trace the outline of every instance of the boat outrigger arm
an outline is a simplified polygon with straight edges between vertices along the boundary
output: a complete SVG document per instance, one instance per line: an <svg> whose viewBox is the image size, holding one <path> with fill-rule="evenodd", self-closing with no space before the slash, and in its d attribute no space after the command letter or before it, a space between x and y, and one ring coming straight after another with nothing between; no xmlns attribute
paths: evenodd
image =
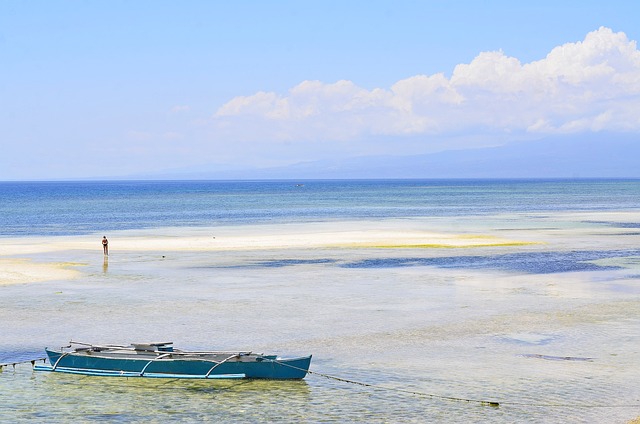
<svg viewBox="0 0 640 424"><path fill-rule="evenodd" d="M64 352L56 361L52 366L52 367L51 371L55 371L61 359L62 359L70 353L71 352Z"/></svg>
<svg viewBox="0 0 640 424"><path fill-rule="evenodd" d="M231 359L234 358L238 357L238 355L233 355L217 363L206 373L204 378L209 378L210 375L213 371L215 369L219 366Z"/></svg>
<svg viewBox="0 0 640 424"><path fill-rule="evenodd" d="M141 371L140 374L141 377L145 375L144 374L145 371L151 363L157 360L162 359L171 355L171 353L166 353L160 355L155 358L151 359L144 367Z"/></svg>

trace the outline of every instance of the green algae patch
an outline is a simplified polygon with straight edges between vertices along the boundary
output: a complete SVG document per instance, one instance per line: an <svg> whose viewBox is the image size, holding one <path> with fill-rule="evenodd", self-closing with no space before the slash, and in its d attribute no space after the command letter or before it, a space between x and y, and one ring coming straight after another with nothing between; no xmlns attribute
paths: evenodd
<svg viewBox="0 0 640 424"><path fill-rule="evenodd" d="M6 285L48 281L59 280L68 280L78 278L82 275L76 268L85 265L74 262L38 262L25 258L0 258L0 286Z"/></svg>
<svg viewBox="0 0 640 424"><path fill-rule="evenodd" d="M513 247L545 244L538 241L527 241L504 238L489 234L479 234L465 233L461 234L443 233L415 232L404 231L404 232L369 234L357 234L350 240L346 240L342 243L332 243L327 247L342 248L413 249L445 249L468 248Z"/></svg>
<svg viewBox="0 0 640 424"><path fill-rule="evenodd" d="M65 268L68 267L79 267L88 266L88 264L87 263L73 262L58 262L55 264L59 267Z"/></svg>
<svg viewBox="0 0 640 424"><path fill-rule="evenodd" d="M398 248L396 249L409 248L434 249L472 248L487 247L508 247L523 246L541 244L537 242L497 242L493 243L460 244L386 244L363 246L361 247L380 248Z"/></svg>
<svg viewBox="0 0 640 424"><path fill-rule="evenodd" d="M490 247L515 247L542 244L541 242L512 240L499 238L492 235L486 235L462 234L460 235L437 235L433 237L428 236L422 237L399 237L394 240L393 238L384 238L377 241L357 242L349 243L345 245L351 247L389 249L459 249ZM423 242L428 240L432 242Z"/></svg>

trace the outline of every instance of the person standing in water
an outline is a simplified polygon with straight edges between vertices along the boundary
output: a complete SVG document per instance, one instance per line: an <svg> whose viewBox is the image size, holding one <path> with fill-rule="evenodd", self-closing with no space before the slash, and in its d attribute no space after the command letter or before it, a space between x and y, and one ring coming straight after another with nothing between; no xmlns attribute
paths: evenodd
<svg viewBox="0 0 640 424"><path fill-rule="evenodd" d="M106 237L107 236L103 236L102 242L103 250L105 256L108 256L108 241Z"/></svg>

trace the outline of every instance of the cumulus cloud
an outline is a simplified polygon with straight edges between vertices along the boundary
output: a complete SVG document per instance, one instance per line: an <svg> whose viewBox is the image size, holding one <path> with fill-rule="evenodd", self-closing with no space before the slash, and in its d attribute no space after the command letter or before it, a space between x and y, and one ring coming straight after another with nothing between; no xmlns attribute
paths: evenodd
<svg viewBox="0 0 640 424"><path fill-rule="evenodd" d="M442 74L414 76L397 82L389 88L364 89L349 81L326 83L318 81L304 81L283 94L264 92L234 98L217 110L213 118L219 128L244 139L257 138L267 141L322 140L347 140L369 136L442 135L464 131L523 133L571 133L587 131L640 131L640 54L634 41L630 41L624 33L602 27L586 35L585 40L556 47L543 59L525 64L501 51L482 52L468 64L457 65L449 78Z"/></svg>

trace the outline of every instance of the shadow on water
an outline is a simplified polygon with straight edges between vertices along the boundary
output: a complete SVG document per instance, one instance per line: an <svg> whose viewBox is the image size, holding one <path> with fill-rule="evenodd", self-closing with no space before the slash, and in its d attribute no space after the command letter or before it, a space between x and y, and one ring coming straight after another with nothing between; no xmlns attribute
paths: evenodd
<svg viewBox="0 0 640 424"><path fill-rule="evenodd" d="M623 266L599 264L593 261L612 258L640 257L640 250L624 250L606 251L528 252L486 256L415 257L400 257L372 258L355 261L344 262L333 259L282 259L253 262L246 264L230 266L212 266L203 268L278 268L302 265L331 264L344 268L365 269L410 267L417 266L428 266L440 268L477 269L488 269L520 272L534 274L545 274L569 272L614 270L623 269Z"/></svg>
<svg viewBox="0 0 640 424"><path fill-rule="evenodd" d="M312 265L333 264L338 262L337 260L325 258L327 259L283 259L262 261L252 262L247 264L224 266L215 265L211 266L202 266L194 267L191 269L206 269L210 268L223 269L252 268L281 268L290 266L305 265Z"/></svg>
<svg viewBox="0 0 640 424"><path fill-rule="evenodd" d="M0 344L0 365L7 365L19 363L32 361L36 361L46 357L45 351L41 348L25 349L10 349L3 349Z"/></svg>
<svg viewBox="0 0 640 424"><path fill-rule="evenodd" d="M640 229L640 223L636 222L618 222L600 221L596 221L590 220L592 221L582 221L585 223L591 224L604 225L615 228L636 229Z"/></svg>
<svg viewBox="0 0 640 424"><path fill-rule="evenodd" d="M11 371L0 374L0 383L5 383L12 389L12 406L0 406L0 415L3 407L10 408L22 419L44 422L68 422L75 417L80 417L84 420L93 420L115 422L152 422L176 419L191 422L237 420L241 422L255 422L259 415L273 418L284 415L287 408L295 409L310 402L311 390L305 380L281 381L259 380L196 380L83 376L49 372L31 371L29 365L22 365ZM33 402L34 396L39 402Z"/></svg>
<svg viewBox="0 0 640 424"><path fill-rule="evenodd" d="M103 391L126 393L138 395L151 394L161 392L171 392L177 396L181 393L186 395L207 397L228 392L229 396L257 394L267 391L283 396L292 395L298 396L309 394L309 386L305 380L270 380L248 379L213 379L209 380L189 379L141 378L80 376L61 373L42 372L34 371L38 377L42 377L44 385L52 388L64 386L73 391L77 390L86 393L87 395L98 394ZM65 395L79 396L79 393L66 393Z"/></svg>
<svg viewBox="0 0 640 424"><path fill-rule="evenodd" d="M640 250L619 250L615 251L580 251L558 252L530 252L488 256L468 256L433 258L383 258L367 259L339 265L346 268L386 268L420 266L431 266L442 268L490 269L542 274L583 271L593 271L623 269L619 266L597 264L592 262L601 259L640 256Z"/></svg>

